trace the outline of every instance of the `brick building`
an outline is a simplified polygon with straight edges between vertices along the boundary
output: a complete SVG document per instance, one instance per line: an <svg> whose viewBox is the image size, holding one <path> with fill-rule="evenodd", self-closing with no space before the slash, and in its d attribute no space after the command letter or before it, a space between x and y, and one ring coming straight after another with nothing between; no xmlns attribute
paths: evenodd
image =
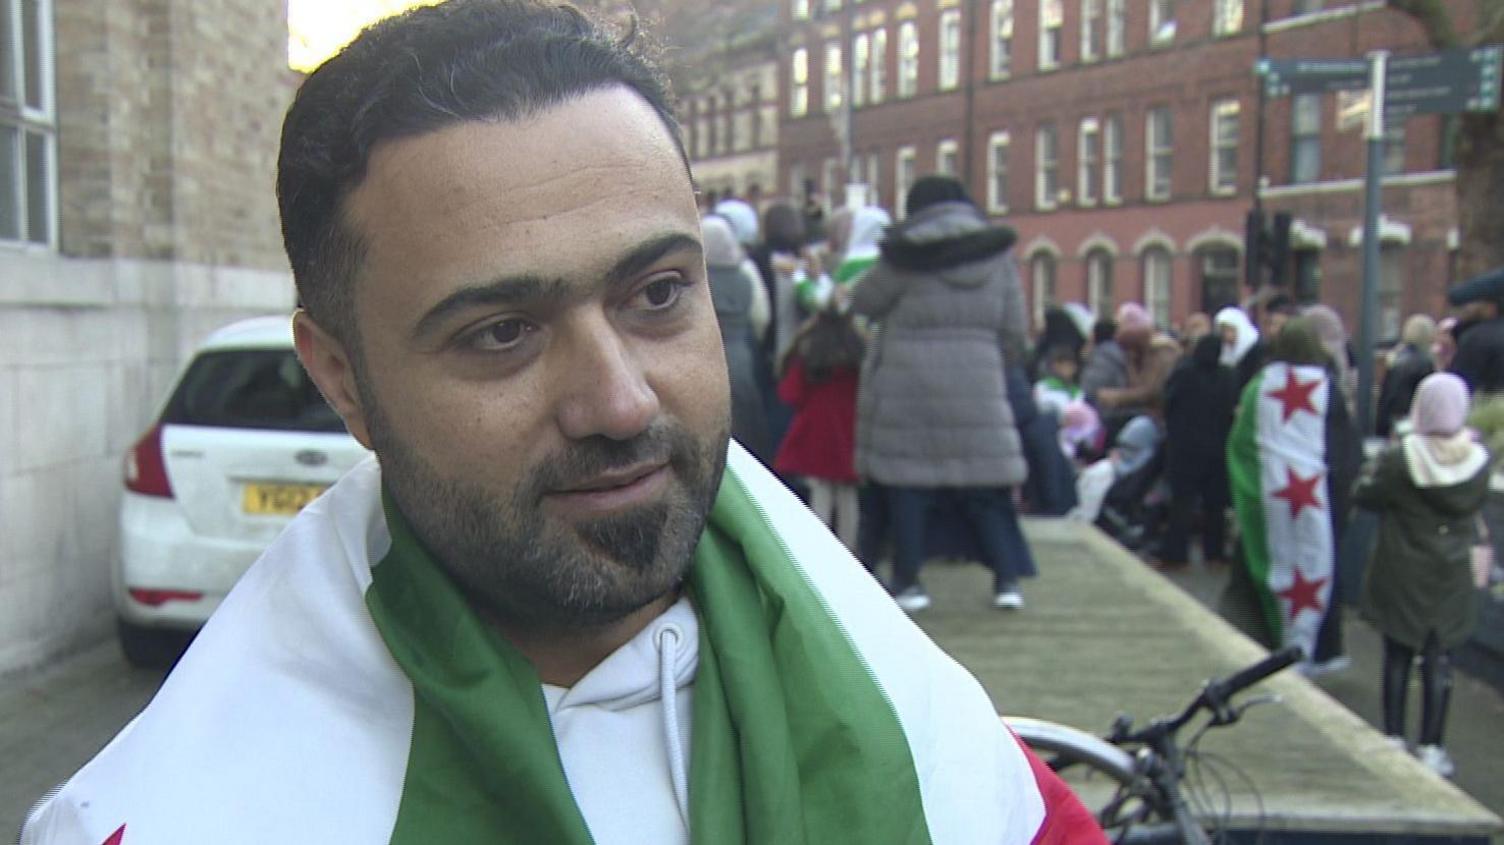
<svg viewBox="0 0 1504 845"><path fill-rule="evenodd" d="M1429 52L1418 25L1379 2L1299 0L782 0L779 103L781 192L797 196L814 189L839 202L846 181L865 183L880 204L896 210L909 184L926 173L947 172L962 178L989 213L1017 228L1030 299L1037 313L1046 302L1082 301L1103 314L1122 301L1142 300L1163 326L1175 324L1194 311L1210 311L1243 298L1245 218L1260 183L1265 210L1293 213L1292 289L1303 298L1334 304L1353 327L1357 324L1364 147L1360 129L1338 127L1338 111L1352 104L1338 94L1271 100L1261 109L1257 57L1352 57L1382 47L1396 54ZM1406 312L1441 310L1456 241L1455 206L1442 117L1414 117L1391 136L1386 177L1381 336L1392 336ZM840 133L849 101L851 167L844 173ZM1448 2L1465 32L1470 4Z"/></svg>
<svg viewBox="0 0 1504 845"><path fill-rule="evenodd" d="M110 625L109 564L114 554L121 457L155 414L183 357L210 330L239 316L291 310L293 290L280 242L272 179L280 122L297 80L287 68L286 0L143 0L127 3L86 0L0 0L0 524L0 671L33 663L98 635Z"/></svg>

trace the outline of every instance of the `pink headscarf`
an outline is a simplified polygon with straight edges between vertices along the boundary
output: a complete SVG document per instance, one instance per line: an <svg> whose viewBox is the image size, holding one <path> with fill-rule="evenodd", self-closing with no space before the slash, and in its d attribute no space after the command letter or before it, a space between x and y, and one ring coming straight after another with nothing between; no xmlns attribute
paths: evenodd
<svg viewBox="0 0 1504 845"><path fill-rule="evenodd" d="M1117 311L1116 320L1120 331L1152 331L1152 319L1146 309L1140 304L1132 302L1122 304Z"/></svg>
<svg viewBox="0 0 1504 845"><path fill-rule="evenodd" d="M1454 374L1442 372L1429 375L1420 382L1412 402L1411 419L1414 431L1420 435L1431 435L1449 437L1461 431L1465 423L1469 408L1469 393L1465 382Z"/></svg>

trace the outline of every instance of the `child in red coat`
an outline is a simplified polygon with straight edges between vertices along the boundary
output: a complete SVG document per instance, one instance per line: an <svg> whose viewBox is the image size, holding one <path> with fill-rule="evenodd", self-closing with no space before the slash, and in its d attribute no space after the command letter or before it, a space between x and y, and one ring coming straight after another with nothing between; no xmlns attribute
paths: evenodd
<svg viewBox="0 0 1504 845"><path fill-rule="evenodd" d="M779 390L781 400L794 409L793 420L774 461L777 472L806 477L810 490L810 507L823 522L834 530L848 548L856 548L858 524L857 477L854 464L858 376L865 345L861 334L850 316L828 308L812 317L792 344L785 360Z"/></svg>

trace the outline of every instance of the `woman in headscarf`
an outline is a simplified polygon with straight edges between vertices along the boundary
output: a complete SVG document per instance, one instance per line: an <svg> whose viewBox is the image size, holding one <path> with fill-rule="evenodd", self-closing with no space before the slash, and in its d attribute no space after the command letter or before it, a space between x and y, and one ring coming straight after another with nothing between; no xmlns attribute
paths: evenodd
<svg viewBox="0 0 1504 845"><path fill-rule="evenodd" d="M1227 441L1238 396L1232 371L1220 365L1221 340L1217 336L1205 333L1171 376L1166 387L1167 471L1171 493L1169 523L1161 550L1161 560L1170 567L1187 563L1189 536L1198 503L1200 508L1203 561L1220 563L1226 560L1225 533L1228 484L1225 457Z"/></svg>
<svg viewBox="0 0 1504 845"><path fill-rule="evenodd" d="M1239 392L1256 375L1263 363L1263 358L1259 332L1246 313L1240 308L1229 306L1218 312L1214 321L1218 334L1222 341L1221 364L1234 370Z"/></svg>
<svg viewBox="0 0 1504 845"><path fill-rule="evenodd" d="M1241 530L1241 567L1234 567L1227 598L1232 605L1257 606L1267 644L1271 646L1300 645L1307 658L1302 667L1309 675L1340 669L1351 663L1343 654L1336 559L1347 517L1350 488L1361 460L1360 444L1344 401L1332 377L1329 354L1308 318L1288 319L1271 345L1270 360L1243 390L1226 452L1233 503Z"/></svg>
<svg viewBox="0 0 1504 845"><path fill-rule="evenodd" d="M1028 471L1005 384L1005 367L1021 363L1027 327L1027 313L1011 250L1016 238L1012 229L991 226L954 178L930 176L918 180L907 197L907 220L889 230L881 245L881 258L857 282L850 299L851 310L882 325L866 357L859 397L857 463L861 475L887 487L895 546L892 591L905 611L920 611L931 603L918 579L926 548L926 525L932 503L947 492L975 533L994 578L994 606L1021 608L1018 579L1035 573L1032 557L1018 524L1010 488L1023 482Z"/></svg>
<svg viewBox="0 0 1504 845"><path fill-rule="evenodd" d="M828 305L841 289L845 289L877 262L879 255L879 244L887 227L892 223L887 211L870 205L851 212L849 226L844 243L844 249L830 274L806 279L798 285L800 303L808 312L817 313Z"/></svg>
<svg viewBox="0 0 1504 845"><path fill-rule="evenodd" d="M1315 330L1322 345L1328 354L1335 377L1351 410L1355 392L1353 358L1349 343L1350 339L1340 316L1329 306L1318 304L1307 307L1303 313Z"/></svg>
<svg viewBox="0 0 1504 845"><path fill-rule="evenodd" d="M751 318L755 287L761 284L744 270L746 257L729 223L721 217L713 215L702 218L702 231L710 290L724 346L732 399L732 435L764 463L771 459L771 445L767 430L767 418L757 372L758 345Z"/></svg>
<svg viewBox="0 0 1504 845"><path fill-rule="evenodd" d="M1405 708L1411 667L1417 655L1421 657L1422 705L1418 757L1441 776L1452 775L1452 763L1442 744L1451 685L1450 651L1467 641L1477 621L1478 605L1470 562L1478 515L1489 489L1489 454L1464 426L1469 407L1468 389L1460 378L1447 372L1425 376L1418 386L1410 416L1412 432L1381 455L1353 493L1357 505L1380 513L1379 538L1364 584L1360 609L1383 634L1385 656L1382 678L1384 732L1401 748L1406 734Z"/></svg>
<svg viewBox="0 0 1504 845"><path fill-rule="evenodd" d="M1394 423L1408 416L1414 394L1421 380L1436 370L1429 351L1436 334L1435 322L1427 315L1417 314L1407 319L1402 330L1401 341L1388 355L1385 374L1381 385L1375 420L1375 433L1382 437L1389 437Z"/></svg>

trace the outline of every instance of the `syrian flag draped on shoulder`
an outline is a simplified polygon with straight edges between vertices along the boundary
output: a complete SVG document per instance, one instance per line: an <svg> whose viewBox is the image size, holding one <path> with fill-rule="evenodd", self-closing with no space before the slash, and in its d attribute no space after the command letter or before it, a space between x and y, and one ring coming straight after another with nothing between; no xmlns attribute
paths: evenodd
<svg viewBox="0 0 1504 845"><path fill-rule="evenodd" d="M539 681L530 664L478 618L382 496L379 470L373 459L359 467L301 514L240 582L146 710L30 818L22 843L169 845L176 843L590 843L596 839L633 840L590 829L570 790ZM700 624L688 782L688 838L701 843L1065 843L1106 841L1072 794L1004 728L977 682L921 634L813 516L740 447L733 445L726 476L686 587Z"/></svg>
<svg viewBox="0 0 1504 845"><path fill-rule="evenodd" d="M1325 424L1332 382L1322 367L1271 363L1246 386L1228 445L1228 468L1243 544L1245 560L1260 598L1262 608L1276 644L1301 646L1307 656L1314 654L1316 638L1331 595L1334 563L1333 534L1327 487Z"/></svg>

